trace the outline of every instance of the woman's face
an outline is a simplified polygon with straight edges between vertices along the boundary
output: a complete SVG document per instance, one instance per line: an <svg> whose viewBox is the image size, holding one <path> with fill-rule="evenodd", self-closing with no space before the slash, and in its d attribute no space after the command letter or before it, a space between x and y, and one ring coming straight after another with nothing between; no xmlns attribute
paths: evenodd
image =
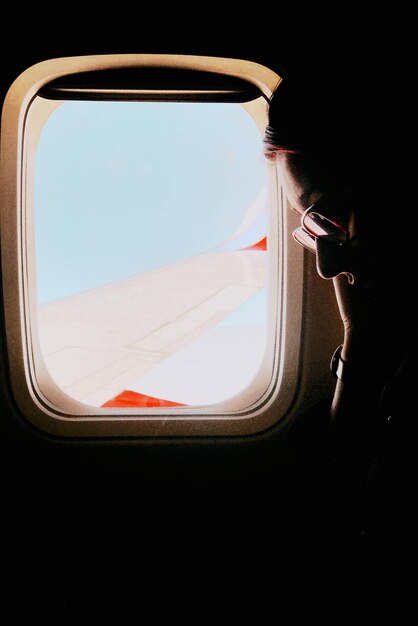
<svg viewBox="0 0 418 626"><path fill-rule="evenodd" d="M388 254L379 235L380 223L376 198L360 182L355 184L348 174L338 171L332 163L328 169L323 163L321 168L316 161L315 165L306 157L299 154L284 154L278 154L277 163L281 182L288 200L294 210L302 215L307 208L321 198L325 199L330 212L326 217L338 221L348 233L345 245L339 245L320 238L316 238L316 257L317 271L321 277L329 279L341 274L347 275L349 282L359 286L377 286L386 281L393 270L393 261Z"/></svg>

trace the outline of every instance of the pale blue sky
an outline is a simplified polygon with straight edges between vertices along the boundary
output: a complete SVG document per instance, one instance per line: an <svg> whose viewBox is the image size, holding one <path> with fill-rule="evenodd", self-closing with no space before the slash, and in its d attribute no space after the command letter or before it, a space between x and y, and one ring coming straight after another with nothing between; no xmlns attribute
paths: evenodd
<svg viewBox="0 0 418 626"><path fill-rule="evenodd" d="M66 102L54 111L45 125L38 144L35 175L35 207L38 296L40 304L147 271L212 249L222 244L240 225L246 212L266 185L267 168L263 157L261 136L251 116L236 103Z"/></svg>

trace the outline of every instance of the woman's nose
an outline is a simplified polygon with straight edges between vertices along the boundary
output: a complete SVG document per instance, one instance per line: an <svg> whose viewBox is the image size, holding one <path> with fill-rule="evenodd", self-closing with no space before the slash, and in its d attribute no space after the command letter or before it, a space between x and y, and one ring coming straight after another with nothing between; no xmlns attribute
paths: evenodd
<svg viewBox="0 0 418 626"><path fill-rule="evenodd" d="M339 245L335 241L331 241L319 236L316 240L316 265L318 273L322 278L329 279L333 278L343 273L348 275L350 283L355 283L355 276L352 272L352 269L350 261L349 246L343 245Z"/></svg>

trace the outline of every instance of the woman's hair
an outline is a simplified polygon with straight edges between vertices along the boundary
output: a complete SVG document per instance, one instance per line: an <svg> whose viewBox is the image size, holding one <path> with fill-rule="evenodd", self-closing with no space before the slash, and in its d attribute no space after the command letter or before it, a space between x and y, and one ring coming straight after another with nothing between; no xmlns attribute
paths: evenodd
<svg viewBox="0 0 418 626"><path fill-rule="evenodd" d="M326 76L318 71L310 74L302 73L290 78L284 78L272 98L269 109L269 121L264 135L265 155L270 160L274 160L277 153L306 153L319 156L332 153L334 158L346 159L358 151L359 146L367 144L367 138L363 134L366 128L369 135L368 120L371 101L365 101L364 91L352 76L333 75Z"/></svg>
<svg viewBox="0 0 418 626"><path fill-rule="evenodd" d="M373 228L385 244L393 258L398 258L403 267L416 269L417 264L414 240L410 241L406 235L409 226L411 199L411 187L415 178L415 164L409 153L414 151L413 132L415 121L414 73L410 66L412 59L405 55L403 48L390 39L391 29L381 29L381 35L376 37L376 24L370 32L365 29L366 38L360 39L353 30L348 38L334 37L331 41L314 34L310 42L313 53L299 54L296 64L288 68L270 102L268 122L264 136L264 152L267 159L274 162L283 154L296 154L294 161L309 171L309 176L317 181L319 190L324 181L336 180L339 185L341 172L345 181L354 180L363 187L375 205ZM322 44L322 51L316 52L318 41Z"/></svg>
<svg viewBox="0 0 418 626"><path fill-rule="evenodd" d="M264 152L267 159L274 162L280 153L301 153L326 163L339 164L348 169L354 168L358 171L380 166L383 153L387 147L387 132L382 125L388 106L388 79L383 67L367 60L362 61L348 55L344 58L322 59L315 64L308 63L283 78L270 102L268 123L264 136Z"/></svg>

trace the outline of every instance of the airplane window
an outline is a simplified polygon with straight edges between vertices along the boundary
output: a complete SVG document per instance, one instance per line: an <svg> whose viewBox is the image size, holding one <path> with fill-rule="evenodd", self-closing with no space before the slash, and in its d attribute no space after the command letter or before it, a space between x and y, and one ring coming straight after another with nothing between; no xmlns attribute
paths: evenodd
<svg viewBox="0 0 418 626"><path fill-rule="evenodd" d="M37 142L34 172L34 211L37 330L41 355L53 382L70 397L89 406L110 408L198 406L219 403L244 391L256 377L265 356L268 322L269 215L267 166L263 156L262 136L251 114L238 102L189 102L63 101L50 113Z"/></svg>
<svg viewBox="0 0 418 626"><path fill-rule="evenodd" d="M276 168L264 158L263 136L268 119L268 102L282 78L271 69L248 60L180 55L123 55L114 54L49 59L26 69L10 86L3 105L1 121L0 200L2 280L10 394L24 418L41 430L58 437L97 437L244 436L260 432L285 419L300 406L313 402L321 392L318 385L302 397L297 392L310 363L308 353L325 362L324 385L330 384L328 343L314 352L302 351L301 328L306 332L303 318L309 273L303 250L294 244L292 234L298 218L287 210Z"/></svg>

